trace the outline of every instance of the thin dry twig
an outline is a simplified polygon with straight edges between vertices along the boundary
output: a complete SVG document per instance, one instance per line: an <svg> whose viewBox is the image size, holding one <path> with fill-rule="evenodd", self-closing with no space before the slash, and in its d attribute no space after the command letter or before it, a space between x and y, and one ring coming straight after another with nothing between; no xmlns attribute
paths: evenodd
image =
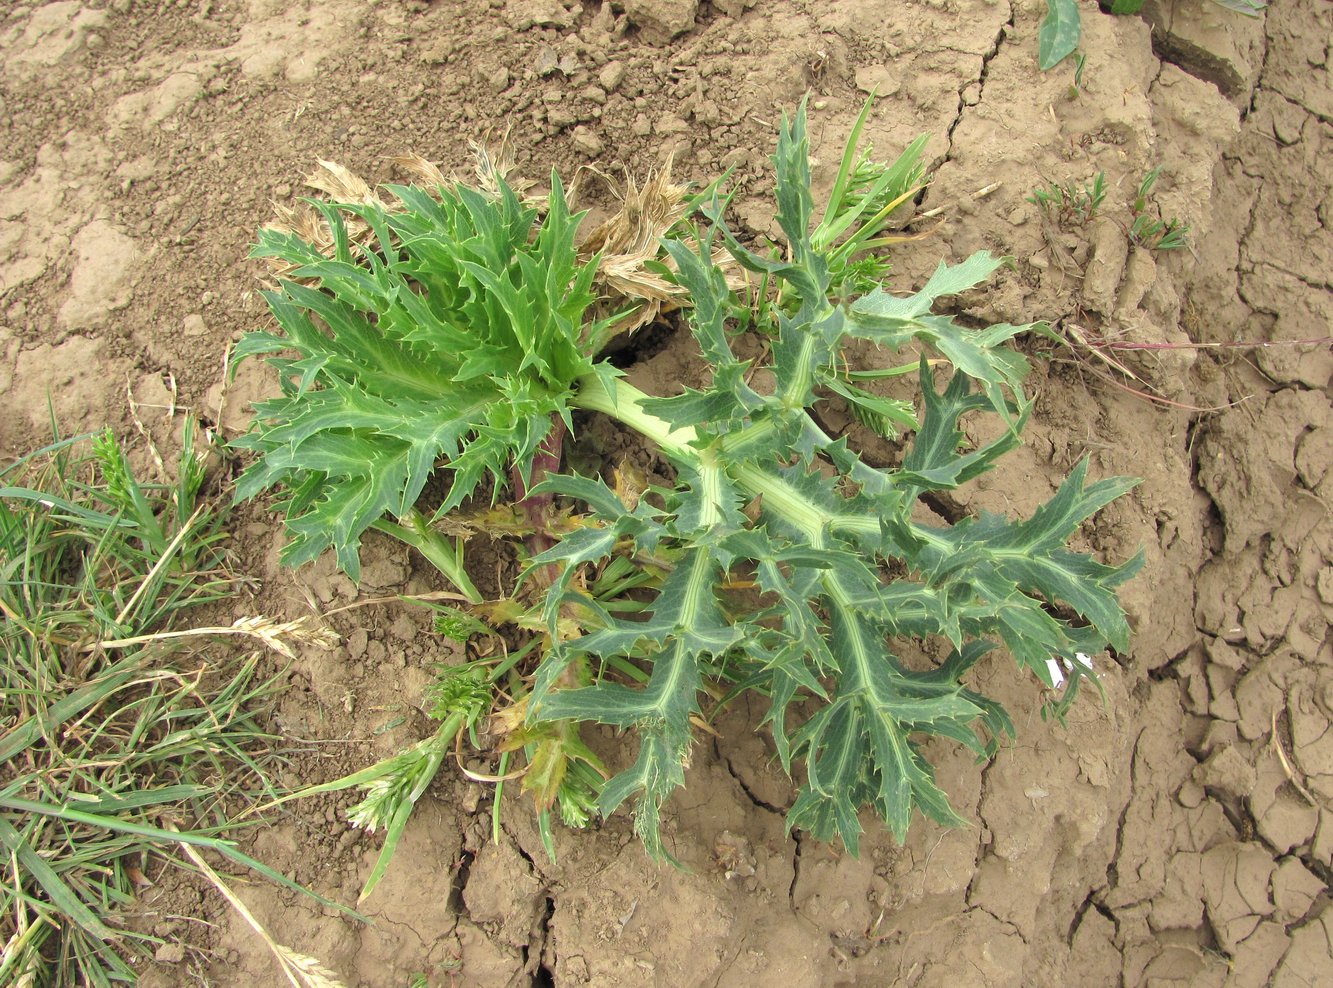
<svg viewBox="0 0 1333 988"><path fill-rule="evenodd" d="M455 737L454 752L455 760L460 771L471 780L483 783L496 784L521 777L527 774L531 767L530 763L503 775L491 775L475 772L467 768L462 760L461 741L464 732L460 731Z"/></svg>
<svg viewBox="0 0 1333 988"><path fill-rule="evenodd" d="M123 648L163 641L199 637L241 635L256 638L288 659L295 659L295 653L288 639L298 643L315 645L325 649L331 648L338 642L338 636L326 628L316 626L312 618L304 617L286 622L278 622L264 616L240 617L230 626L214 626L136 636L120 639L105 640L85 645L83 651L89 651L100 648Z"/></svg>
<svg viewBox="0 0 1333 988"><path fill-rule="evenodd" d="M1298 779L1294 768L1289 760L1279 736L1277 728L1277 721L1278 711L1275 707L1271 714L1271 743L1278 757L1285 774L1293 786L1305 799L1312 806L1317 807L1321 805L1305 786Z"/></svg>
<svg viewBox="0 0 1333 988"><path fill-rule="evenodd" d="M448 591L433 591L420 594L398 594L362 599L325 612L323 616L327 618L335 614L381 604L402 601L420 601L424 602L445 601L464 603L469 603L469 599L463 595Z"/></svg>
<svg viewBox="0 0 1333 988"><path fill-rule="evenodd" d="M278 943L240 899L190 844L180 843L185 852L231 906L261 938L273 954L280 968L293 988L347 988L342 982L315 959ZM176 829L167 823L167 829Z"/></svg>
<svg viewBox="0 0 1333 988"><path fill-rule="evenodd" d="M975 201L987 198L1003 186L1003 182L995 182L983 187L972 194L971 198ZM947 210L948 206L940 206L923 212L917 215L914 219L929 219L941 215Z"/></svg>
<svg viewBox="0 0 1333 988"><path fill-rule="evenodd" d="M116 618L116 624L124 624L127 618L148 588L153 584L158 574L167 564L188 534L192 533L193 528L206 509L201 504L179 530L155 563Z"/></svg>

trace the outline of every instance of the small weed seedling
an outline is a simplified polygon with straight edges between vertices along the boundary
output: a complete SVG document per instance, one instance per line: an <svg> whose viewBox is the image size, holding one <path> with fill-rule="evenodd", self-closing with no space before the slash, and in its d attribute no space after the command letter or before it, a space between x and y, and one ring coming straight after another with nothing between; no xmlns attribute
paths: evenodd
<svg viewBox="0 0 1333 988"><path fill-rule="evenodd" d="M1161 172L1160 166L1148 172L1141 182L1131 209L1133 218L1128 235L1132 243L1150 250L1166 250L1179 249L1186 246L1185 237L1190 228L1174 217L1168 220L1162 220L1159 215L1152 215L1157 211L1152 199L1152 191Z"/></svg>
<svg viewBox="0 0 1333 988"><path fill-rule="evenodd" d="M1094 177L1091 184L1077 188L1072 181L1064 184L1051 183L1046 187L1037 187L1026 200L1042 209L1046 213L1053 215L1061 225L1066 226L1086 224L1094 219L1106 196L1105 173L1100 171Z"/></svg>
<svg viewBox="0 0 1333 988"><path fill-rule="evenodd" d="M657 398L632 387L601 355L608 325L593 316L600 257L581 256L561 183L553 176L544 216L501 181L490 194L462 184L388 187L394 201L314 202L324 225L321 245L291 232L264 231L256 254L278 260L288 273L267 296L278 330L249 334L239 355L271 354L284 382L239 445L256 456L238 485L241 498L278 487L291 538L284 558L298 564L327 549L355 576L361 535L373 528L422 548L485 624L509 623L529 635L524 646L443 670L427 705L440 726L421 743L360 773L304 792L359 786L366 794L353 819L386 830L386 845L364 894L377 882L414 803L463 737L491 748L505 777L512 759L546 820L556 804L573 824L633 802L636 830L652 854L665 857L661 805L683 782L697 728L724 703L746 691L760 697L782 766L802 778L789 824L858 850L862 808L872 808L901 840L917 812L948 826L962 822L937 784L924 742L945 737L986 758L1014 728L1000 704L970 686L969 669L999 645L1043 688L1069 678L1053 709L1063 714L1100 651L1128 648L1129 629L1114 592L1140 564L1106 565L1067 547L1081 523L1134 485L1124 478L1088 481L1088 463L1078 464L1050 501L1025 520L987 514L944 525L922 521L913 506L987 472L1017 444L1033 405L1022 388L1029 365L1008 343L1032 326L966 327L932 310L938 300L982 285L1002 264L985 252L939 268L919 291L901 296L845 278L853 247L881 240L879 223L916 179L903 177L897 196L849 144L832 203L815 219L804 107L782 125L775 154L777 218L787 242L777 254L755 254L734 237L717 194L663 236L653 266L686 296L689 325L710 375L704 386ZM581 476L564 466L563 443L580 412L606 416L655 445L675 468L671 482L653 487L614 465ZM835 394L859 405L882 434L913 433L899 465L876 467L818 425L810 409ZM508 598L483 602L463 568L466 532L522 537L523 578ZM884 400L862 386L891 370L851 371L846 349L873 342L920 374L920 403ZM608 771L579 737L585 722L622 728L639 746L629 763ZM761 365L737 358L731 340L746 325L770 339ZM998 435L980 445L964 441L963 419L984 414L1000 420ZM442 468L449 483L435 508L418 505L427 480ZM905 660L912 643L927 643L935 661Z"/></svg>

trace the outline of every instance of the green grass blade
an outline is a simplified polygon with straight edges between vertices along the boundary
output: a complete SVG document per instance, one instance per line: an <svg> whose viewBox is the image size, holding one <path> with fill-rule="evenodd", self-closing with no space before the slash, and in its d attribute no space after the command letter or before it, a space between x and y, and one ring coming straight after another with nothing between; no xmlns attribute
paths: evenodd
<svg viewBox="0 0 1333 988"><path fill-rule="evenodd" d="M7 819L0 817L0 842L17 860L21 868L26 870L46 892L52 905L62 914L75 922L90 935L100 940L108 940L115 936L114 932L104 925L91 910L61 879L54 869L38 855L18 831ZM0 806L18 808L12 804L28 802L0 798ZM29 812L41 812L39 810L23 807Z"/></svg>
<svg viewBox="0 0 1333 988"><path fill-rule="evenodd" d="M0 796L0 808L43 815L65 821L148 839L158 844L185 844L215 851L237 864L252 870L272 882L307 896L323 905L365 922L370 921L354 910L308 889L283 874L242 852L231 841L188 831L175 831L72 808L9 796ZM9 846L5 828L14 829L0 817L0 838Z"/></svg>
<svg viewBox="0 0 1333 988"><path fill-rule="evenodd" d="M829 226L843 211L843 200L848 190L848 185L853 171L856 165L862 133L877 94L873 91L865 101L847 139L833 188L830 193L825 214L813 238L817 243L822 238L836 237L838 233Z"/></svg>
<svg viewBox="0 0 1333 988"><path fill-rule="evenodd" d="M82 713L117 691L137 675L144 661L144 657L136 657L128 663L94 682L78 689L57 701L44 711L41 717L31 717L16 726L0 740L0 762L7 762L20 752L33 746L62 723Z"/></svg>

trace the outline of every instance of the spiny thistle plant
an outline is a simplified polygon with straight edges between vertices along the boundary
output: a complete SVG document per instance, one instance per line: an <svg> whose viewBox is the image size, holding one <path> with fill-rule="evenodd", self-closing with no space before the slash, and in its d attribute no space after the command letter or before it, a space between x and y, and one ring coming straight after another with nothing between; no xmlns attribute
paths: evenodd
<svg viewBox="0 0 1333 988"><path fill-rule="evenodd" d="M683 782L698 721L714 713L709 697L759 693L782 766L802 779L789 824L857 851L862 807L872 807L901 841L916 811L947 826L960 824L923 751L929 737L950 738L985 758L1013 728L1001 705L967 684L968 670L997 645L1048 689L1065 666L1071 679L1055 708L1060 713L1091 674L1087 656L1128 646L1129 630L1114 591L1140 564L1106 565L1067 547L1078 526L1133 485L1126 478L1088 482L1086 460L1029 519L989 515L932 525L913 515L919 500L976 479L1016 446L1032 406L1022 387L1029 365L1009 342L1034 326L967 327L931 311L938 300L982 285L1002 264L985 252L939 270L906 298L877 287L847 299L835 281L866 221L882 222L885 208L844 178L859 159L851 141L833 198L815 222L804 106L782 125L774 161L782 252L754 253L732 235L716 194L661 239L658 268L689 295L688 323L710 372L706 386L659 398L636 389L600 353L606 324L588 318L599 258L578 259L576 225L556 177L543 217L502 184L492 196L466 186L389 187L397 205L314 202L332 233L329 256L292 233L263 233L256 253L281 260L291 273L266 297L282 331L251 334L241 354L278 353L283 395L262 405L241 447L258 454L239 482L242 498L278 486L292 538L285 558L298 564L329 548L354 576L360 535L374 528L421 547L465 596L478 601L449 518L480 494L499 502L507 484L516 508L479 514L528 539L518 598L478 606L478 616L533 630L530 646L498 665L449 670L469 679L445 692L458 702L437 704L440 731L411 752L317 791L357 784L372 787L357 819L402 822L450 746L496 705L502 676L513 704L491 719L491 730L518 738L546 808L574 774L603 816L632 801L636 829L653 855L665 856L660 807ZM674 483L644 490L621 475L583 476L562 467L561 442L581 410L607 416L656 445L675 469ZM913 433L898 466L872 467L847 439L829 436L810 411L833 394L867 407L880 434ZM605 781L577 734L583 722L625 728L639 748L631 764ZM870 393L868 381L909 368L920 375L921 409ZM847 350L866 341L907 357L903 366L852 372ZM737 358L731 341L742 324L771 338L763 364ZM962 419L993 414L1004 425L997 438L975 446L964 441ZM450 484L433 514L416 507L425 482L439 468ZM903 642L936 643L943 658L930 667L903 659ZM727 274L722 259L749 272L761 300ZM348 237L350 219L372 235Z"/></svg>

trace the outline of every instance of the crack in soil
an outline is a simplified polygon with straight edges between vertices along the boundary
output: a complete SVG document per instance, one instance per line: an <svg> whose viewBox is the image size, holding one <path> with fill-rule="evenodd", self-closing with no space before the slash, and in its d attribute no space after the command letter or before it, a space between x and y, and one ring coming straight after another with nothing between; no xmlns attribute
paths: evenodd
<svg viewBox="0 0 1333 988"><path fill-rule="evenodd" d="M1179 666L1192 655L1196 646L1192 643L1163 663L1148 670L1147 679L1152 682L1164 682L1168 680L1175 680L1180 687L1183 697L1186 684L1179 675Z"/></svg>
<svg viewBox="0 0 1333 988"><path fill-rule="evenodd" d="M518 854L527 865L532 876L541 876L541 872L536 863L534 856L526 850L519 838L511 829L507 823L502 819L501 824L501 831L509 838Z"/></svg>
<svg viewBox="0 0 1333 988"><path fill-rule="evenodd" d="M376 916L374 925L393 929L416 940L420 946L422 955L428 954L436 941L457 935L458 925L456 916L453 925L446 929L430 931L430 940L427 935L413 926L408 922L390 919L383 916Z"/></svg>
<svg viewBox="0 0 1333 988"><path fill-rule="evenodd" d="M989 781L988 777L991 770L997 762L993 756L981 770L980 775L978 796L976 804L976 816L988 833L994 834L982 813L988 791ZM990 852L990 844L978 846L978 852L973 867L973 874L965 890L963 900L969 907L975 904L972 900L975 884L981 873L981 863Z"/></svg>
<svg viewBox="0 0 1333 988"><path fill-rule="evenodd" d="M989 916L1001 925L1009 928L1025 945L1029 945L1029 941L1020 928L1013 922L1009 920L1001 918L984 905L977 904L970 907Z"/></svg>
<svg viewBox="0 0 1333 988"><path fill-rule="evenodd" d="M1116 832L1114 849L1105 871L1106 883L1102 890L1104 892L1117 888L1119 883L1119 871L1118 864L1124 847L1124 835L1129 809L1133 801L1133 795L1137 790L1137 755L1142 738L1147 727L1140 729L1134 740L1129 757L1130 773L1130 794L1120 812ZM1115 924L1119 935L1119 923L1114 913L1108 906L1106 914Z"/></svg>
<svg viewBox="0 0 1333 988"><path fill-rule="evenodd" d="M1262 33L1263 50L1261 55L1260 66L1255 78L1255 82L1251 90L1250 97L1247 109L1242 114L1242 124L1256 108L1258 95L1262 87L1263 81L1267 73L1269 55L1271 47L1267 26L1267 14L1265 13L1264 29Z"/></svg>
<svg viewBox="0 0 1333 988"><path fill-rule="evenodd" d="M1178 39L1174 34L1174 22L1175 4L1166 6L1166 22L1160 32L1150 24L1150 43L1152 52L1159 62L1159 68L1150 85L1155 86L1159 83L1164 65L1170 64L1191 77L1215 86L1228 100L1240 95L1240 86L1232 93L1224 82L1226 72L1220 69L1212 73L1208 71L1207 57L1212 57L1219 63L1225 64L1225 60L1217 56L1208 48ZM1262 34L1263 46L1259 68L1247 95L1246 106L1241 111L1242 122L1253 112L1263 76L1267 66L1269 41L1266 29Z"/></svg>
<svg viewBox="0 0 1333 988"><path fill-rule="evenodd" d="M520 948L520 955L523 965L523 974L528 975L530 988L548 988L555 985L555 974L556 957L551 927L556 907L555 891L544 880L540 892L541 904L534 912L528 943ZM516 834L502 820L501 829L527 867L530 875L541 880L544 874L537 866L534 856L526 850Z"/></svg>
<svg viewBox="0 0 1333 988"><path fill-rule="evenodd" d="M531 988L554 988L556 957L551 926L554 916L556 905L554 897L548 891L536 916L529 937L529 943L521 949L525 973L529 975Z"/></svg>
<svg viewBox="0 0 1333 988"><path fill-rule="evenodd" d="M795 846L793 852L792 866L793 875L788 892L789 905L793 913L800 913L795 901L795 893L800 877L804 838L799 831L794 831L792 835Z"/></svg>
<svg viewBox="0 0 1333 988"><path fill-rule="evenodd" d="M1009 17L1000 26L994 41L989 51L981 53L982 64L977 77L961 84L957 91L958 102L957 111L953 120L946 129L945 135L947 146L943 159L934 170L953 160L954 134L970 106L965 101L964 93L974 83L978 85L976 105L983 103L986 82L988 78L990 65L999 52L1015 23L1016 13L1014 2L1009 0ZM918 209L923 207L929 197L931 186L927 185L917 200Z"/></svg>
<svg viewBox="0 0 1333 988"><path fill-rule="evenodd" d="M450 910L458 916L470 919L470 913L464 898L464 893L470 874L470 867L475 858L474 852L462 848L452 877L446 901Z"/></svg>
<svg viewBox="0 0 1333 988"><path fill-rule="evenodd" d="M1074 939L1086 915L1090 910L1096 912L1108 920L1115 926L1118 934L1118 922L1112 910L1103 903L1097 900L1098 895L1106 891L1105 887L1091 888L1084 900L1077 908L1066 939L1066 944L1072 948Z"/></svg>
<svg viewBox="0 0 1333 988"><path fill-rule="evenodd" d="M729 756L723 753L718 741L715 737L713 741L714 755L725 767L744 794L755 806L777 815L785 817L788 808L775 805L763 799L753 792L749 786L735 768Z"/></svg>
<svg viewBox="0 0 1333 988"><path fill-rule="evenodd" d="M1333 126L1333 117L1321 113L1303 104L1300 100L1290 96L1278 89L1262 89L1262 74L1255 87L1256 97L1260 89L1278 96L1286 102L1298 108L1326 126Z"/></svg>
<svg viewBox="0 0 1333 988"><path fill-rule="evenodd" d="M1260 265L1286 275L1298 281L1312 289L1322 291L1328 291L1333 290L1333 282L1321 282L1313 281L1307 276L1278 264L1268 261L1262 261ZM1256 268L1254 273L1258 273Z"/></svg>

